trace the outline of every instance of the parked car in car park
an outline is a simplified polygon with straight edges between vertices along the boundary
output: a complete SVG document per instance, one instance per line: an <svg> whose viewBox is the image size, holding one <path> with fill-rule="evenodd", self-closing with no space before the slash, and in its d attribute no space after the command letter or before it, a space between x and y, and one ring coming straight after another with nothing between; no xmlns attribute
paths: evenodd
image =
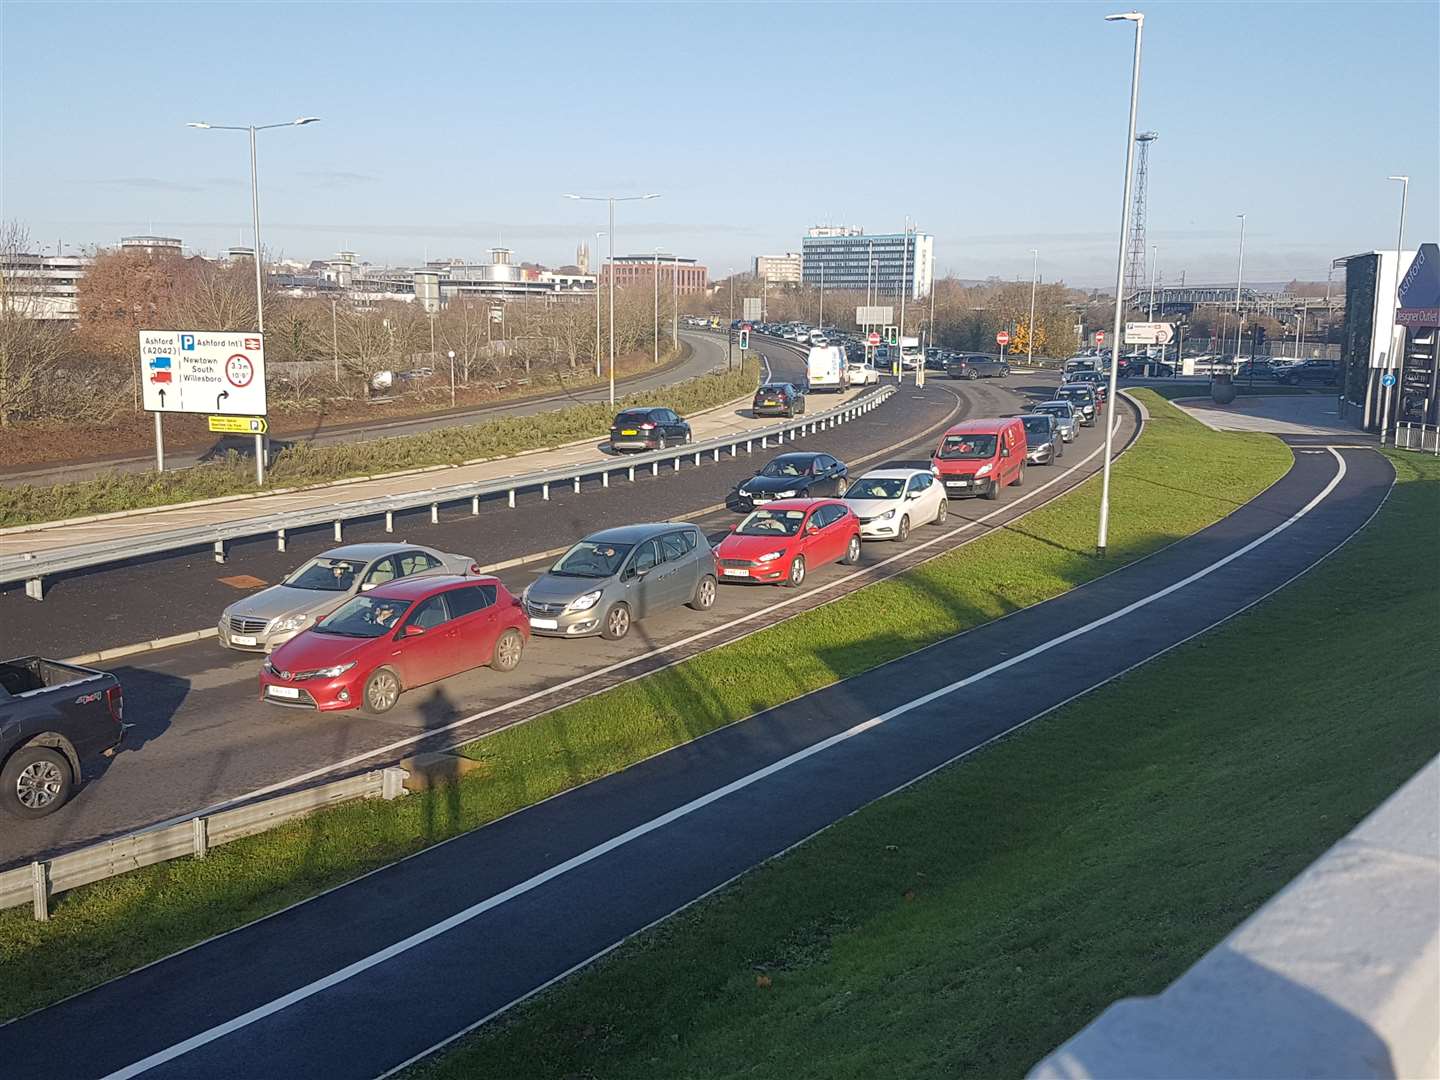
<svg viewBox="0 0 1440 1080"><path fill-rule="evenodd" d="M1008 363L1002 360L981 355L964 355L950 359L946 364L946 374L953 379L963 378L971 380L994 377L1009 377L1010 371Z"/></svg>
<svg viewBox="0 0 1440 1080"><path fill-rule="evenodd" d="M816 452L791 452L776 456L749 479L738 484L726 502L731 509L746 512L759 505L776 500L825 496L838 497L844 495L849 469L832 455Z"/></svg>
<svg viewBox="0 0 1440 1080"><path fill-rule="evenodd" d="M123 738L123 690L117 678L110 673L35 656L25 656L0 663L0 810L19 818L40 818L61 808L82 780L84 765L114 751Z"/></svg>
<svg viewBox="0 0 1440 1080"><path fill-rule="evenodd" d="M931 471L944 486L947 496L982 495L988 499L996 499L1002 486L1022 484L1026 454L1026 439L1024 425L1019 417L1000 419L984 419L967 421L952 427L944 434L932 455Z"/></svg>
<svg viewBox="0 0 1440 1080"><path fill-rule="evenodd" d="M900 468L871 470L850 485L844 500L859 520L861 539L885 539L906 540L913 526L931 523L944 525L948 516L948 504L944 488L928 470Z"/></svg>
<svg viewBox="0 0 1440 1080"><path fill-rule="evenodd" d="M622 526L593 533L572 546L552 567L524 590L521 597L531 630L538 635L561 637L600 635L609 640L623 639L634 622L669 609L687 605L696 610L708 610L715 602L717 576L714 553L699 527L689 524L666 522Z"/></svg>
<svg viewBox="0 0 1440 1080"><path fill-rule="evenodd" d="M1277 371L1275 377L1278 384L1290 386L1311 385L1335 385L1339 382L1340 370L1338 363L1332 360L1307 359Z"/></svg>
<svg viewBox="0 0 1440 1080"><path fill-rule="evenodd" d="M354 544L330 549L305 562L279 584L248 595L225 608L218 619L218 641L224 647L245 651L271 652L356 595L400 578L429 573L465 574L475 572L473 560L468 556L438 551L427 547L402 542Z"/></svg>
<svg viewBox="0 0 1440 1080"><path fill-rule="evenodd" d="M1027 462L1033 464L1054 464L1063 453L1063 441L1056 418L1049 413L1036 411L1021 417L1025 432L1027 450L1026 455Z"/></svg>
<svg viewBox="0 0 1440 1080"><path fill-rule="evenodd" d="M1064 442L1073 442L1077 435L1080 423L1078 414L1072 402L1060 400L1039 402L1031 407L1033 412L1049 414L1055 421L1058 430Z"/></svg>
<svg viewBox="0 0 1440 1080"><path fill-rule="evenodd" d="M833 562L858 563L861 552L860 523L848 505L836 499L786 499L754 509L719 544L715 553L722 582L759 582L797 587L803 583L811 567Z"/></svg>
<svg viewBox="0 0 1440 1080"><path fill-rule="evenodd" d="M1077 410L1082 426L1094 426L1100 411L1100 405L1093 390L1087 385L1074 383L1060 386L1056 392L1056 399L1070 402Z"/></svg>
<svg viewBox="0 0 1440 1080"><path fill-rule="evenodd" d="M806 403L805 394L800 388L790 383L779 382L764 384L757 389L752 402L752 413L757 416L768 415L778 415L790 418L805 412Z"/></svg>
<svg viewBox="0 0 1440 1080"><path fill-rule="evenodd" d="M691 441L691 426L672 410L662 407L648 407L623 411L617 415L611 427L609 442L611 449L617 451L633 450L640 451L666 449L668 445L687 443Z"/></svg>

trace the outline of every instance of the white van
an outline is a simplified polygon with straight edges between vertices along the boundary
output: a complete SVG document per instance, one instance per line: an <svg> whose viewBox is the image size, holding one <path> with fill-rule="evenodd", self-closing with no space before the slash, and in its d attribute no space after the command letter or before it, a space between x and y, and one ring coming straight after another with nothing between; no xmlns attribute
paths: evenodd
<svg viewBox="0 0 1440 1080"><path fill-rule="evenodd" d="M822 390L843 391L847 384L847 367L846 356L843 348L836 346L816 346L809 349L807 359L808 389L812 392L817 392Z"/></svg>

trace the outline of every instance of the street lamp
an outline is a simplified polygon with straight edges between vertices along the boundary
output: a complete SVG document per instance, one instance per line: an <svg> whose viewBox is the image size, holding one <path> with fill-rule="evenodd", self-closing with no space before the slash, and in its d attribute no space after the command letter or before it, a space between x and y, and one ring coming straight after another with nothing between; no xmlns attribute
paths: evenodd
<svg viewBox="0 0 1440 1080"><path fill-rule="evenodd" d="M595 288L596 310L595 333L595 372L597 379L601 376L601 314L599 278L596 274ZM599 231L594 234L597 240L608 235L603 231Z"/></svg>
<svg viewBox="0 0 1440 1080"><path fill-rule="evenodd" d="M1235 308L1237 319L1237 340L1235 354L1235 361L1238 366L1240 358L1241 342L1243 331L1243 317L1241 313L1241 296L1243 276L1243 262L1245 239L1246 213L1239 213L1240 227L1239 252L1237 272L1237 285L1235 299Z"/></svg>
<svg viewBox="0 0 1440 1080"><path fill-rule="evenodd" d="M1394 321L1397 317L1400 304L1400 290L1402 279L1403 237L1408 191L1409 175L1391 175L1386 179L1402 183L1402 197L1397 240L1394 301L1392 309L1391 347L1398 336L1403 343L1404 338L1397 334L1398 325ZM1392 388L1386 385L1381 414L1380 435L1380 445L1385 445ZM1397 404L1403 400L1404 350L1402 344L1398 378L1395 383ZM1395 436L1398 444L1399 408L1397 408ZM1387 370L1394 365L1394 356L1390 354L1387 358Z"/></svg>
<svg viewBox="0 0 1440 1080"><path fill-rule="evenodd" d="M655 248L654 253L653 273L654 283L654 313L653 336L653 358L652 363L658 364L659 327L658 319L659 315L659 274L661 249Z"/></svg>
<svg viewBox="0 0 1440 1080"><path fill-rule="evenodd" d="M615 277L614 254L614 223L615 203L626 201L644 201L660 197L659 193L651 193L635 196L589 196L566 193L565 198L578 201L607 202L609 207L609 229L607 234L609 242L609 364L609 402L613 406L615 402L615 344L614 321L614 281Z"/></svg>
<svg viewBox="0 0 1440 1080"><path fill-rule="evenodd" d="M1105 16L1106 21L1131 21L1135 27L1133 61L1122 204L1122 220L1120 229L1113 330L1108 387L1108 400L1110 407L1105 411L1106 419L1101 502L1096 552L1103 557L1107 548L1112 449L1116 411L1119 349L1121 340L1127 237L1130 225L1130 207L1133 176L1132 172L1139 90L1144 15L1137 11Z"/></svg>
<svg viewBox="0 0 1440 1080"><path fill-rule="evenodd" d="M1032 249L1032 287L1030 305L1029 320L1027 324L1027 366L1033 366L1033 345L1035 334L1034 324L1035 314L1036 290L1038 278L1038 249Z"/></svg>
<svg viewBox="0 0 1440 1080"><path fill-rule="evenodd" d="M680 260L678 256L673 256L674 260L672 274L672 350L678 354L678 275Z"/></svg>
<svg viewBox="0 0 1440 1080"><path fill-rule="evenodd" d="M447 354L450 366L450 392L452 409L456 404L456 394L455 371L454 364L455 354L454 350L448 350Z"/></svg>
<svg viewBox="0 0 1440 1080"><path fill-rule="evenodd" d="M222 125L205 122L190 122L185 126L203 130L247 131L249 138L252 208L255 276L257 313L257 332L263 334L263 285L261 263L261 249L256 138L256 131L295 126L303 126L319 121L320 117L301 117L286 123L259 125ZM257 484L264 484L265 457L264 447L265 436L257 434L255 438L257 477Z"/></svg>

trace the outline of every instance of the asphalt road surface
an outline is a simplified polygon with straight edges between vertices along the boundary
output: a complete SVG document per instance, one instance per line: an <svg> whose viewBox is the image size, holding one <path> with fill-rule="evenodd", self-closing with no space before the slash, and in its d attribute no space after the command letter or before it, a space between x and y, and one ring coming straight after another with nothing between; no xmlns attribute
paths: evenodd
<svg viewBox="0 0 1440 1080"><path fill-rule="evenodd" d="M1237 614L1302 573L1359 529L1379 506L1394 479L1388 461L1370 450L1309 448L1281 481L1213 527L1090 584L748 719L433 848L326 894L0 1028L0 1058L15 1075L152 1077L374 1077L415 1058L592 959L602 951L845 815Z"/></svg>
<svg viewBox="0 0 1440 1080"><path fill-rule="evenodd" d="M447 747L735 637L983 534L1081 481L1099 467L1101 428L1084 429L1057 466L1030 467L1023 487L1006 489L999 501L952 500L949 526L918 528L907 544L866 543L860 568L815 568L801 591L745 586L725 587L710 613L679 609L638 623L624 641L533 639L519 668L506 676L483 668L410 692L382 719L352 711L321 714L277 708L258 701L256 682L260 656L226 651L211 639L130 657L108 665L125 687L128 733L120 753L96 766L69 806L39 821L9 823L0 834L0 866L7 866L243 798L388 764L422 750ZM241 550L223 567L204 557L158 560L96 574L56 588L41 605L15 594L0 602L3 650L69 656L112 644L212 626L222 606L240 593L220 579L244 573L270 582L333 541L319 529L280 555L264 544ZM722 503L727 492L768 458L759 453L580 494L556 491L550 503L523 500L514 512L497 506L476 518L465 513L394 534L493 562L564 544L605 525L678 516ZM1027 394L1048 395L1045 381L1029 375L971 383L930 380L922 391L911 385L859 421L799 440L794 447L835 453L856 471L905 460L924 467L938 432L959 418L1018 412ZM502 571L500 577L517 595L554 557ZM737 518L724 510L702 513L696 520L716 541ZM771 349L772 364L783 374L794 359ZM373 536L351 529L349 540L383 539L378 522ZM1127 406L1121 444L1132 428Z"/></svg>
<svg viewBox="0 0 1440 1080"><path fill-rule="evenodd" d="M340 443L411 434L482 421L503 416L526 416L579 404L608 401L608 384L586 386L511 403L450 411L409 418L344 423L307 432L287 428L281 419L270 434L272 453L299 442L319 444ZM682 340L691 346L691 354L679 363L652 375L633 375L617 382L617 396L654 389L706 374L729 358L725 336L707 332L681 331ZM89 479L111 472L143 472L154 468L154 453L141 455L0 471L9 484L48 484ZM253 456L253 437L220 437L206 450L166 450L166 469L181 469L222 457L232 451L245 456ZM737 364L740 356L738 348L734 354Z"/></svg>

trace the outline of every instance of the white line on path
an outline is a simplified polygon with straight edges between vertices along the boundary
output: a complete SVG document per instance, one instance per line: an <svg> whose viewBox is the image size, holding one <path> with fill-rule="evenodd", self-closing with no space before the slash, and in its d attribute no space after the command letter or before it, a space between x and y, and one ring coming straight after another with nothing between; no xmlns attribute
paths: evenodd
<svg viewBox="0 0 1440 1080"><path fill-rule="evenodd" d="M532 891L615 850L839 744L944 697L1025 662L1131 614L1206 577L1256 549L1301 520L1332 493L1348 472L1342 455L1332 450L1338 469L1326 486L1297 512L1256 539L1190 575L1129 604L1016 655L864 721L709 792L610 839L343 968L110 1074L104 1080L127 1080L264 1019L411 950L507 902Z"/></svg>

